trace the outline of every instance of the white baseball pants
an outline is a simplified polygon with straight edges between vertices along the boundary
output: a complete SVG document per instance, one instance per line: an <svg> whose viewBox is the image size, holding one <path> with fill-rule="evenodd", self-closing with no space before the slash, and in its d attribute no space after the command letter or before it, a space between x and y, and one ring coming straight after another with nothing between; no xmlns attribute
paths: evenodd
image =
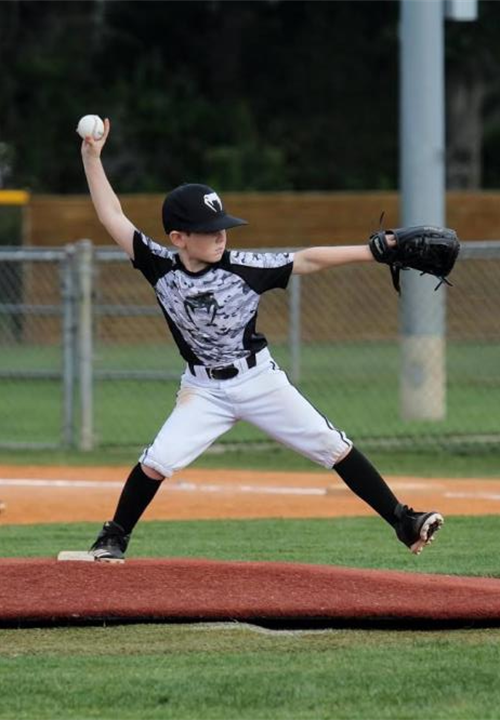
<svg viewBox="0 0 500 720"><path fill-rule="evenodd" d="M144 450L138 461L167 477L190 464L216 440L233 427L236 422L243 420L255 425L272 438L323 466L329 468L344 458L353 445L341 430L337 429L290 383L286 375L272 358L265 348L256 355L257 365L249 370L242 361L234 364L240 368L239 374L234 378L223 380L209 379L203 367L198 367L196 376L187 368L182 377L175 407L152 444Z"/></svg>

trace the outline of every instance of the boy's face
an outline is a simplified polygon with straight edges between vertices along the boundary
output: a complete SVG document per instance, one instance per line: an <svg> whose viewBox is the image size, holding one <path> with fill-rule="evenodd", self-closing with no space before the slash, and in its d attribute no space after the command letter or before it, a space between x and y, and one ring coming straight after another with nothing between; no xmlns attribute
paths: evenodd
<svg viewBox="0 0 500 720"><path fill-rule="evenodd" d="M221 258L226 246L227 238L226 230L222 230L210 233L188 233L174 231L170 234L170 238L173 244L184 252L190 260L206 263L213 263L218 262Z"/></svg>

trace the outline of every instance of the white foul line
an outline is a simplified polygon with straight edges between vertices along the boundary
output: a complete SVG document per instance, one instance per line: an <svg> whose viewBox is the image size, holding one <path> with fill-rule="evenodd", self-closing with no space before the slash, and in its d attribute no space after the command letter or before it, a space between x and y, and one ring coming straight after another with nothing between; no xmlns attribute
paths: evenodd
<svg viewBox="0 0 500 720"><path fill-rule="evenodd" d="M0 478L0 486L38 487L90 488L123 487L123 482L101 481L96 482L76 480L38 479L26 478Z"/></svg>
<svg viewBox="0 0 500 720"><path fill-rule="evenodd" d="M500 494L496 493L476 492L444 492L445 497L452 498L462 499L466 498L475 499L480 499L500 501Z"/></svg>
<svg viewBox="0 0 500 720"><path fill-rule="evenodd" d="M195 492L217 493L232 492L262 494L301 495L312 495L321 496L327 494L327 488L314 488L270 486L233 485L199 484L184 482L172 482L164 484L163 488L168 491ZM69 488L91 488L95 489L108 488L123 488L123 482L107 481L57 480L51 479L34 479L20 478L16 479L0 478L0 486Z"/></svg>
<svg viewBox="0 0 500 720"><path fill-rule="evenodd" d="M321 496L333 495L337 492L341 493L345 491L344 486L318 487L266 486L242 484L202 484L180 481L167 482L162 486L163 491L172 492L232 493L274 495ZM119 489L123 487L124 481L97 481L54 479L15 478L0 478L0 487L64 488L71 489ZM434 490L448 498L466 498L496 501L500 501L500 493L476 492L465 492L443 491L442 486L438 486L425 482L420 483L412 482L398 482L391 485L394 487L419 490Z"/></svg>

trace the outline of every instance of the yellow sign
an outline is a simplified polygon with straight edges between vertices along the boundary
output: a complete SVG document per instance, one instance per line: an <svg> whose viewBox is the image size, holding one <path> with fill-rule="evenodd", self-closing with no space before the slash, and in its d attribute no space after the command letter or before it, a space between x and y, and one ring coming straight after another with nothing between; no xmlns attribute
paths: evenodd
<svg viewBox="0 0 500 720"><path fill-rule="evenodd" d="M29 192L22 190L0 190L0 205L25 205L29 202L30 198Z"/></svg>

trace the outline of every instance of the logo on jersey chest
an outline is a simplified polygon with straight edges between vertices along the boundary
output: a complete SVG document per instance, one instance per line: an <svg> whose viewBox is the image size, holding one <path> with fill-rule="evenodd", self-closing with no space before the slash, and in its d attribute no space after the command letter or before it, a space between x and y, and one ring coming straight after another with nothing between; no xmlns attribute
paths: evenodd
<svg viewBox="0 0 500 720"><path fill-rule="evenodd" d="M208 325L214 325L215 318L218 312L221 308L212 292L206 292L200 294L186 297L184 301L184 308L189 319L193 322L195 322L195 315L200 312L206 313L209 320Z"/></svg>

